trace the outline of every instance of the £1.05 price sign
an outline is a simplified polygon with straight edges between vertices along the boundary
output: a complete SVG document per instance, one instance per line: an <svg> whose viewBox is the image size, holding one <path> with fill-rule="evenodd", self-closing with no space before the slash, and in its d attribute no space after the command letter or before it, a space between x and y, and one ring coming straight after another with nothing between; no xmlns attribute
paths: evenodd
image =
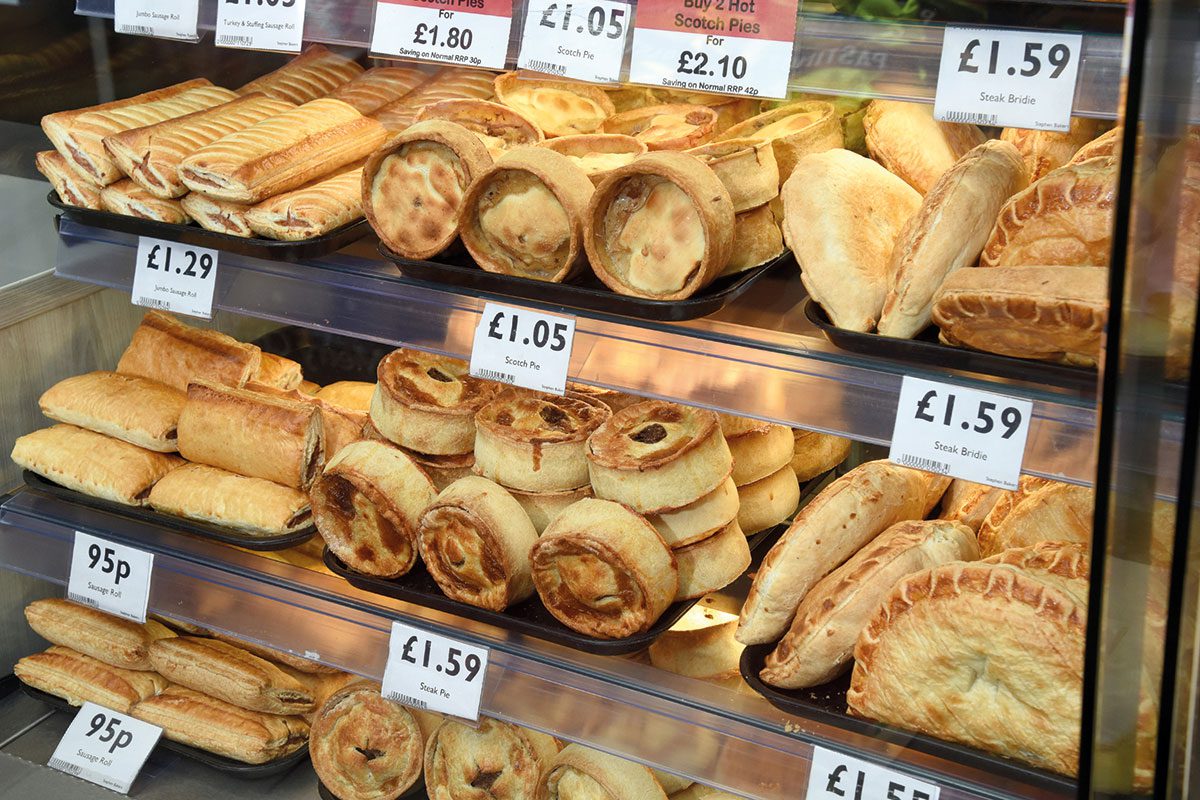
<svg viewBox="0 0 1200 800"><path fill-rule="evenodd" d="M472 376L560 395L564 394L575 329L575 318L543 313L489 302L476 329L470 361L470 372Z"/></svg>
<svg viewBox="0 0 1200 800"><path fill-rule="evenodd" d="M687 90L779 98L786 97L788 75L796 29L797 0L662 0L638 6L633 44L630 81Z"/></svg>
<svg viewBox="0 0 1200 800"><path fill-rule="evenodd" d="M76 531L67 590L69 599L139 622L145 622L153 563L153 554Z"/></svg>
<svg viewBox="0 0 1200 800"><path fill-rule="evenodd" d="M970 481L1012 490L1017 489L1032 409L1032 402L983 391L905 376L901 387L889 458L895 463Z"/></svg>
<svg viewBox="0 0 1200 800"><path fill-rule="evenodd" d="M216 33L216 42L218 46L297 52L301 50L303 37L306 0L221 0L218 6Z"/></svg>
<svg viewBox="0 0 1200 800"><path fill-rule="evenodd" d="M1082 35L950 26L945 29L934 108L935 118L941 121L1048 130L1065 132L1069 129L1082 46Z"/></svg>
<svg viewBox="0 0 1200 800"><path fill-rule="evenodd" d="M614 82L619 79L631 15L630 4L619 0L590 0L586 2L564 2L560 0L530 0L526 6L526 15L518 62L521 68L594 82Z"/></svg>
<svg viewBox="0 0 1200 800"><path fill-rule="evenodd" d="M478 720L480 703L489 650L393 621L389 644L389 652L382 684L382 695L391 700L420 709L436 711L472 720Z"/></svg>
<svg viewBox="0 0 1200 800"><path fill-rule="evenodd" d="M377 0L371 47L372 52L409 58L447 62L467 66L503 69L506 60L512 17L512 0Z"/></svg>
<svg viewBox="0 0 1200 800"><path fill-rule="evenodd" d="M201 247L147 237L139 237L131 295L135 304L207 319L211 318L218 263L218 251Z"/></svg>
<svg viewBox="0 0 1200 800"><path fill-rule="evenodd" d="M50 767L122 793L127 793L143 764L161 736L162 728L89 702L85 702L64 734L48 763Z"/></svg>
<svg viewBox="0 0 1200 800"><path fill-rule="evenodd" d="M938 800L940 793L939 787L893 770L820 747L814 747L813 755L805 800Z"/></svg>

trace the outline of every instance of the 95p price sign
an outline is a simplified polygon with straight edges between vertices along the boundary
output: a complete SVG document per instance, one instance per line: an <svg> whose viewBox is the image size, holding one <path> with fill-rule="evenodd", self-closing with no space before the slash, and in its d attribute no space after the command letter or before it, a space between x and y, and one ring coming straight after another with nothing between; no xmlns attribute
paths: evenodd
<svg viewBox="0 0 1200 800"><path fill-rule="evenodd" d="M940 787L887 768L820 747L814 747L813 755L805 800L939 800Z"/></svg>
<svg viewBox="0 0 1200 800"><path fill-rule="evenodd" d="M518 67L571 78L597 82L614 82L619 79L631 16L630 3L614 0L592 0L588 2L563 2L559 0L531 0L527 4Z"/></svg>
<svg viewBox="0 0 1200 800"><path fill-rule="evenodd" d="M779 98L785 97L796 29L797 0L662 0L638 6L633 42L630 78L632 82L696 91Z"/></svg>
<svg viewBox="0 0 1200 800"><path fill-rule="evenodd" d="M301 50L303 37L306 0L220 0L217 13L216 42L217 46L296 52Z"/></svg>
<svg viewBox="0 0 1200 800"><path fill-rule="evenodd" d="M377 0L371 47L372 52L409 58L447 62L467 66L503 69L506 62L512 17L512 0Z"/></svg>
<svg viewBox="0 0 1200 800"><path fill-rule="evenodd" d="M218 264L218 251L201 247L147 237L139 237L131 294L133 302L138 305L210 319Z"/></svg>
<svg viewBox="0 0 1200 800"><path fill-rule="evenodd" d="M127 715L116 712L90 702L85 702L69 726L48 762L48 766L121 793L127 793L148 756L158 742L162 732L161 728Z"/></svg>
<svg viewBox="0 0 1200 800"><path fill-rule="evenodd" d="M941 121L1048 130L1066 132L1069 128L1082 48L1082 35L950 26L945 28L935 100L934 117Z"/></svg>
<svg viewBox="0 0 1200 800"><path fill-rule="evenodd" d="M575 329L575 318L544 313L489 302L476 329L470 361L470 372L472 376L560 395L564 394Z"/></svg>
<svg viewBox="0 0 1200 800"><path fill-rule="evenodd" d="M145 622L153 563L153 554L76 531L74 540L67 592L71 600L139 622Z"/></svg>
<svg viewBox="0 0 1200 800"><path fill-rule="evenodd" d="M902 383L889 457L894 463L1006 489L1017 490L1032 410L1032 402L983 391L905 376Z"/></svg>
<svg viewBox="0 0 1200 800"><path fill-rule="evenodd" d="M393 621L389 644L389 652L382 684L382 695L390 700L420 709L436 711L471 720L478 720L481 695L488 662L489 650Z"/></svg>

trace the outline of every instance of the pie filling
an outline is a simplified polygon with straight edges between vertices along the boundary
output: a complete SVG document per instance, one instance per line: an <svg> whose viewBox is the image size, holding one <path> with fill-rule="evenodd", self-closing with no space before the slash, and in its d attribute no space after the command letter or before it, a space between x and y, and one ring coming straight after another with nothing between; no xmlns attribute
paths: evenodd
<svg viewBox="0 0 1200 800"><path fill-rule="evenodd" d="M372 184L372 204L385 213L378 214L376 221L387 238L416 250L425 250L436 246L453 233L468 178L462 162L450 148L432 141L417 141L404 144L399 150L383 160Z"/></svg>
<svg viewBox="0 0 1200 800"><path fill-rule="evenodd" d="M657 114L638 123L631 135L645 142L659 142L688 137L694 133L696 129L710 121L710 116L698 111Z"/></svg>
<svg viewBox="0 0 1200 800"><path fill-rule="evenodd" d="M551 277L562 269L570 252L572 228L565 209L552 192L535 175L510 169L496 176L480 196L478 210L478 227L495 255L503 258L513 270L523 274Z"/></svg>
<svg viewBox="0 0 1200 800"><path fill-rule="evenodd" d="M682 290L700 268L705 250L705 234L698 211L688 194L672 182L653 176L636 176L623 182L606 210L603 228L605 242L611 262L608 269L624 284L648 294L666 294Z"/></svg>
<svg viewBox="0 0 1200 800"><path fill-rule="evenodd" d="M587 98L575 93L551 87L536 87L524 92L505 95L505 102L538 122L541 127L548 132L588 133L596 130L607 116L598 104Z"/></svg>
<svg viewBox="0 0 1200 800"><path fill-rule="evenodd" d="M818 117L812 114L795 114L771 123L758 130L754 135L757 138L764 140L779 138L795 133L808 127L817 121Z"/></svg>
<svg viewBox="0 0 1200 800"><path fill-rule="evenodd" d="M588 176L610 171L630 163L635 159L637 154L633 153L588 153L578 156L569 156Z"/></svg>

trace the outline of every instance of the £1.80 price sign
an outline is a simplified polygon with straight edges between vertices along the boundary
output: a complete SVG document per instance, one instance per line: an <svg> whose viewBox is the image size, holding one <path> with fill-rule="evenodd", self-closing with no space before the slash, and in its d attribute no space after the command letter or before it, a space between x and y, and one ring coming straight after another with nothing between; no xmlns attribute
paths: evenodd
<svg viewBox="0 0 1200 800"><path fill-rule="evenodd" d="M420 709L437 711L466 719L477 720L489 653L487 649L468 644L428 631L421 630L400 622L393 622L389 643L389 652L382 684L382 695L387 698Z"/></svg>
<svg viewBox="0 0 1200 800"><path fill-rule="evenodd" d="M575 318L537 312L533 310L488 302L476 329L470 361L471 376L561 395L564 393L575 329Z"/></svg>
<svg viewBox="0 0 1200 800"><path fill-rule="evenodd" d="M630 81L687 90L779 98L785 97L796 29L797 0L662 0L638 6L634 35Z"/></svg>
<svg viewBox="0 0 1200 800"><path fill-rule="evenodd" d="M619 79L631 14L629 3L618 0L591 0L587 2L564 2L560 0L530 0L526 6L526 14L518 64L522 68L578 79L599 82L614 82Z"/></svg>
<svg viewBox="0 0 1200 800"><path fill-rule="evenodd" d="M993 125L1065 132L1069 129L1082 46L1081 34L1068 34L949 26L945 29L935 100L935 118L941 121Z"/></svg>
<svg viewBox="0 0 1200 800"><path fill-rule="evenodd" d="M122 793L127 793L142 766L161 736L162 728L89 702L85 702L64 734L48 763L50 767Z"/></svg>
<svg viewBox="0 0 1200 800"><path fill-rule="evenodd" d="M377 0L371 47L372 52L409 58L447 62L467 66L503 69L506 60L512 17L512 0Z"/></svg>

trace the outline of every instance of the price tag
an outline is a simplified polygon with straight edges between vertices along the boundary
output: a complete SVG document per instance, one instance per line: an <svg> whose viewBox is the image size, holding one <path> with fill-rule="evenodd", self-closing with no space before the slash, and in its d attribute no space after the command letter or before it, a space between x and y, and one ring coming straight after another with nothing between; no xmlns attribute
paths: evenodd
<svg viewBox="0 0 1200 800"><path fill-rule="evenodd" d="M470 362L470 372L472 376L560 395L564 394L575 329L574 317L561 316L488 302L476 329Z"/></svg>
<svg viewBox="0 0 1200 800"><path fill-rule="evenodd" d="M583 80L598 82L614 82L619 81L631 15L630 4L616 0L591 0L587 2L563 2L559 0L529 0L517 66L523 68Z"/></svg>
<svg viewBox="0 0 1200 800"><path fill-rule="evenodd" d="M434 633L422 630L394 621L389 642L389 653L382 684L382 695L391 700L420 709L436 711L471 720L478 720L480 702L489 653L487 649L471 645Z"/></svg>
<svg viewBox="0 0 1200 800"><path fill-rule="evenodd" d="M935 97L934 116L941 121L1068 132L1082 47L1081 34L1070 34L947 26L945 30Z"/></svg>
<svg viewBox="0 0 1200 800"><path fill-rule="evenodd" d="M118 33L160 37L194 42L198 41L197 26L199 0L175 0L169 4L158 0L115 0L114 27Z"/></svg>
<svg viewBox="0 0 1200 800"><path fill-rule="evenodd" d="M133 782L163 731L160 727L85 701L60 741L48 763L50 767L124 794L128 792Z"/></svg>
<svg viewBox="0 0 1200 800"><path fill-rule="evenodd" d="M186 244L144 237L139 237L131 294L133 302L138 305L209 319L212 314L213 297L218 265L218 251Z"/></svg>
<svg viewBox="0 0 1200 800"><path fill-rule="evenodd" d="M139 622L145 622L153 563L153 554L76 531L75 535L67 593L71 600Z"/></svg>
<svg viewBox="0 0 1200 800"><path fill-rule="evenodd" d="M889 457L895 463L1011 490L1017 489L1032 409L1032 402L982 391L907 376L903 378Z"/></svg>
<svg viewBox="0 0 1200 800"><path fill-rule="evenodd" d="M662 0L639 5L634 32L630 78L632 82L696 91L780 98L785 97L796 29L797 0Z"/></svg>
<svg viewBox="0 0 1200 800"><path fill-rule="evenodd" d="M301 50L303 38L306 0L221 0L218 6L215 42L218 46L296 52Z"/></svg>
<svg viewBox="0 0 1200 800"><path fill-rule="evenodd" d="M921 781L899 772L814 745L806 800L863 800L867 798L874 800L938 800L940 791L938 786Z"/></svg>
<svg viewBox="0 0 1200 800"><path fill-rule="evenodd" d="M377 0L371 47L372 52L409 58L447 62L467 66L502 69L506 64L512 15L512 0Z"/></svg>

